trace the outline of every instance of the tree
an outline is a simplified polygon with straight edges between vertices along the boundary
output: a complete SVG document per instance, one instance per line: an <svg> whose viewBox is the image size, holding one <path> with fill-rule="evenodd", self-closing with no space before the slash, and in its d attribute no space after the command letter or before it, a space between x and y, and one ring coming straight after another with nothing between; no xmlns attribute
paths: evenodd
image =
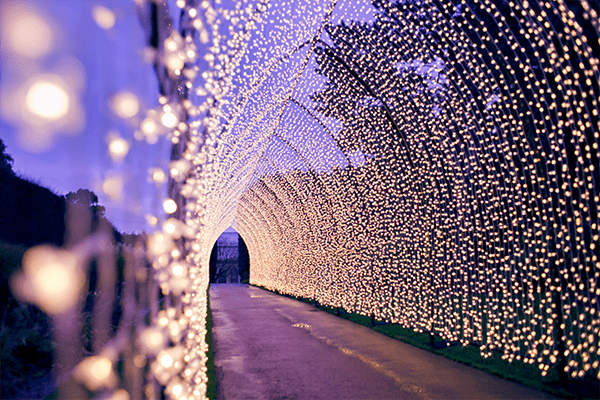
<svg viewBox="0 0 600 400"><path fill-rule="evenodd" d="M7 173L13 176L12 165L14 161L12 157L8 154L6 152L6 147L2 140L1 138L0 141L0 172L5 173Z"/></svg>
<svg viewBox="0 0 600 400"><path fill-rule="evenodd" d="M70 192L66 195L66 199L69 203L80 206L89 208L92 213L94 220L105 217L106 210L105 207L98 204L99 198L94 192L87 189L80 189L76 192Z"/></svg>

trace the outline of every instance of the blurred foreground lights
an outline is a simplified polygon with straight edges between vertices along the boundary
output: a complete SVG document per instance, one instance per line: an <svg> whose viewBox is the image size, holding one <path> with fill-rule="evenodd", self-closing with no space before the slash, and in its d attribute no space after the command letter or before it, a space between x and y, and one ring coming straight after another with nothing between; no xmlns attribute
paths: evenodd
<svg viewBox="0 0 600 400"><path fill-rule="evenodd" d="M129 152L130 145L128 141L119 136L117 132L111 131L108 135L108 146L109 154L111 158L114 162L121 163Z"/></svg>
<svg viewBox="0 0 600 400"><path fill-rule="evenodd" d="M181 159L173 161L169 164L169 169L171 177L177 181L181 182L186 179L187 174L191 167L191 163L185 159Z"/></svg>
<svg viewBox="0 0 600 400"><path fill-rule="evenodd" d="M69 310L76 304L84 284L84 276L78 267L76 257L70 252L48 245L40 245L27 250L23 257L23 270L11 277L11 288L16 297L20 300L32 303L50 315L59 314Z"/></svg>
<svg viewBox="0 0 600 400"><path fill-rule="evenodd" d="M176 212L177 210L177 205L175 201L171 199L168 199L164 201L163 206L164 211L168 214L172 214Z"/></svg>
<svg viewBox="0 0 600 400"><path fill-rule="evenodd" d="M173 244L172 240L167 236L160 232L157 232L148 236L147 243L148 251L151 256L157 257L161 255L169 252L172 250Z"/></svg>
<svg viewBox="0 0 600 400"><path fill-rule="evenodd" d="M169 383L166 389L166 393L173 399L188 399L190 395L189 385L177 378L173 378Z"/></svg>
<svg viewBox="0 0 600 400"><path fill-rule="evenodd" d="M107 400L130 400L130 397L128 392L124 389L119 389L115 391L114 391Z"/></svg>
<svg viewBox="0 0 600 400"><path fill-rule="evenodd" d="M157 125L155 121L151 119L145 119L142 123L141 128L144 135L149 136L156 135L158 131L158 129Z"/></svg>
<svg viewBox="0 0 600 400"><path fill-rule="evenodd" d="M165 63L168 68L173 71L180 71L185 65L184 61L180 58L178 54L169 54L166 58Z"/></svg>
<svg viewBox="0 0 600 400"><path fill-rule="evenodd" d="M187 268L185 264L178 262L177 263L173 263L171 270L172 275L176 277L179 277L187 275Z"/></svg>
<svg viewBox="0 0 600 400"><path fill-rule="evenodd" d="M164 113L161 118L161 122L165 127L170 128L174 128L179 123L179 119L178 118L173 112L169 111Z"/></svg>
<svg viewBox="0 0 600 400"><path fill-rule="evenodd" d="M59 84L45 80L41 80L34 83L28 90L25 101L28 109L34 114L48 120L57 120L65 116L69 109L69 96L66 90Z"/></svg>
<svg viewBox="0 0 600 400"><path fill-rule="evenodd" d="M156 359L151 366L152 371L157 379L162 385L166 385L183 367L184 348L181 346L177 346L162 351L158 354Z"/></svg>
<svg viewBox="0 0 600 400"><path fill-rule="evenodd" d="M74 374L75 379L86 386L89 390L94 391L107 387L111 387L115 385L116 379L113 369L112 362L107 357L101 356L92 356L83 360L75 369Z"/></svg>
<svg viewBox="0 0 600 400"><path fill-rule="evenodd" d="M95 5L92 9L92 16L97 25L102 29L107 30L111 29L114 25L116 21L116 16L114 12L106 7L99 5Z"/></svg>
<svg viewBox="0 0 600 400"><path fill-rule="evenodd" d="M156 355L165 348L166 342L166 337L160 328L154 328L150 327L145 329L139 334L137 342L140 349L144 354L149 355Z"/></svg>
<svg viewBox="0 0 600 400"><path fill-rule="evenodd" d="M4 38L6 38L6 43L13 51L22 56L29 58L39 58L49 53L53 49L55 37L50 23L37 13L14 2L10 6L4 5L1 11L1 24Z"/></svg>
<svg viewBox="0 0 600 400"><path fill-rule="evenodd" d="M102 191L107 195L108 195L111 200L117 202L121 200L123 196L123 191L124 181L122 175L109 175L102 183Z"/></svg>
<svg viewBox="0 0 600 400"><path fill-rule="evenodd" d="M185 227L183 222L175 218L170 218L164 222L163 226L163 230L166 234L175 239L179 239L182 235Z"/></svg>
<svg viewBox="0 0 600 400"><path fill-rule="evenodd" d="M150 226L156 226L158 223L158 218L150 214L146 214L145 216L147 224Z"/></svg>
<svg viewBox="0 0 600 400"><path fill-rule="evenodd" d="M166 175L164 171L160 168L150 168L148 171L149 175L149 179L148 177L149 182L153 182L158 185L164 183L166 180Z"/></svg>
<svg viewBox="0 0 600 400"><path fill-rule="evenodd" d="M147 115L143 120L140 125L140 129L136 135L136 139L141 140L146 140L146 142L150 144L154 144L158 142L158 136L164 132L164 128L160 125L158 121L158 117L156 111L150 110Z"/></svg>
<svg viewBox="0 0 600 400"><path fill-rule="evenodd" d="M127 91L123 91L116 94L112 97L110 104L112 111L118 116L124 119L128 119L134 117L139 111L139 103L138 99L136 95L132 93Z"/></svg>
<svg viewBox="0 0 600 400"><path fill-rule="evenodd" d="M59 134L74 135L82 131L85 125L85 112L79 101L79 97L76 91L81 89L81 84L78 80L82 74L81 70L64 76L53 73L45 73L34 76L30 79L15 86L3 86L3 100L10 99L10 101L0 101L0 110L2 117L18 128L18 139L20 147L25 150L34 153L46 151L54 144L55 136Z"/></svg>

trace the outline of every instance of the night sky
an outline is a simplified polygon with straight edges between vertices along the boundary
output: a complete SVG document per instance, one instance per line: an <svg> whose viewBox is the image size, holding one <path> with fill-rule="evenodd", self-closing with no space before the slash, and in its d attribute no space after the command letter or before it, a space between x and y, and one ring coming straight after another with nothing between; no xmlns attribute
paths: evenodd
<svg viewBox="0 0 600 400"><path fill-rule="evenodd" d="M143 117L145 110L158 106L158 83L151 64L144 61L145 37L136 12L136 4L132 1L75 1L47 1L31 2L25 7L11 1L2 3L2 26L0 74L2 90L0 123L1 137L14 160L13 169L20 175L62 194L82 188L94 190L107 210L108 219L122 232L132 232L147 229L145 215L157 212L154 187L145 183L146 170L151 167L166 167L168 143L147 144L134 139L135 121ZM81 106L83 126L77 134L64 133L67 129L56 128L52 141L44 152L34 151L20 138L35 131L25 118L19 119L9 108L16 97L13 93L41 74L55 73L69 83L78 82L72 94ZM31 14L42 18L51 33L51 48L39 57L24 57L10 47L11 24L7 20ZM140 111L131 121L125 121L114 115L109 104L113 95L124 90L134 93L140 101ZM132 145L129 154L121 165L113 164L107 153L106 135L111 129L117 132ZM101 182L110 174L121 174L125 179L122 201L114 201L102 191ZM94 20L92 13L96 5L103 5L114 12L116 19L111 29L102 29ZM33 35L39 35L38 28L33 27Z"/></svg>

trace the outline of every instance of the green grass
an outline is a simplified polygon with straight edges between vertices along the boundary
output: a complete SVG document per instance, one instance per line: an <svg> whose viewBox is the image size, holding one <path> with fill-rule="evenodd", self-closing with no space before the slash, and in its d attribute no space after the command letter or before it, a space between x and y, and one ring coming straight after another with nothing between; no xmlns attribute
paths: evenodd
<svg viewBox="0 0 600 400"><path fill-rule="evenodd" d="M214 355L212 341L212 318L210 306L210 298L207 292L207 304L206 327L206 341L208 346L207 355L207 364L206 362L208 380L207 385L207 392L206 394L208 399L216 399L216 381L214 359Z"/></svg>
<svg viewBox="0 0 600 400"><path fill-rule="evenodd" d="M558 373L555 369L549 370L548 376L542 377L537 366L518 362L509 363L501 358L500 352L494 352L491 357L485 358L480 355L479 347L472 345L463 346L459 345L444 346L444 342L438 337L435 338L434 347L430 345L430 333L420 333L396 324L386 323L379 321L373 326L371 317L347 312L341 308L339 317L370 328L387 336L442 356L451 360L465 364L505 379L514 381L529 387L547 392L557 397L569 399L579 399L584 398L597 399L598 381L593 378L586 382L571 380L566 387L560 387ZM315 305L315 300L288 295L275 290L271 290L261 286L252 285L261 289L306 303ZM318 304L317 307L323 311L336 315L338 308Z"/></svg>

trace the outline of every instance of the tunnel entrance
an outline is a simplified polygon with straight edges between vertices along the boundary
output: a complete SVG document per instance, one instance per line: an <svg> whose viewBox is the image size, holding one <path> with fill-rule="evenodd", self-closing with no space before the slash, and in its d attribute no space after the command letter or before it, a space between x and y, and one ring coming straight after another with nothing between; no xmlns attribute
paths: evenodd
<svg viewBox="0 0 600 400"><path fill-rule="evenodd" d="M249 257L247 248L243 239L234 228L228 227L217 240L211 251L210 262L210 283L249 283Z"/></svg>

